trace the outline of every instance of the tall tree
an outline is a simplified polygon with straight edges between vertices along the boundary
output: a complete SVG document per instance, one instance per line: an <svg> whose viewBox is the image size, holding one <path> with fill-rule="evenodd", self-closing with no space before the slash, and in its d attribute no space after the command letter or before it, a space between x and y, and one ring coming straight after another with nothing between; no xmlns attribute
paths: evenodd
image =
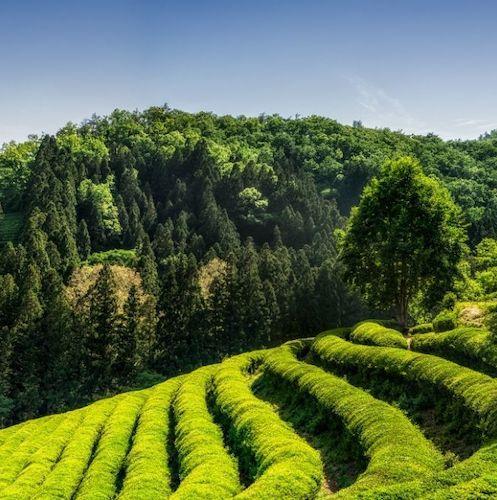
<svg viewBox="0 0 497 500"><path fill-rule="evenodd" d="M86 383L86 389L90 395L94 391L108 388L111 384L111 360L113 356L113 344L117 334L118 316L115 278L110 265L104 264L95 283L88 292L89 304L88 312L79 320L83 323L79 326L84 333L84 348L83 365Z"/></svg>
<svg viewBox="0 0 497 500"><path fill-rule="evenodd" d="M342 257L347 266L346 275L351 282L360 289L372 305L383 309L393 307L400 324L406 328L409 316L409 305L414 297L422 290L429 305L449 290L457 273L457 266L465 252L466 237L461 218L461 211L453 202L448 191L437 181L424 175L420 164L412 158L406 157L385 163L378 177L373 179L363 192L358 206L352 212L342 250Z"/></svg>

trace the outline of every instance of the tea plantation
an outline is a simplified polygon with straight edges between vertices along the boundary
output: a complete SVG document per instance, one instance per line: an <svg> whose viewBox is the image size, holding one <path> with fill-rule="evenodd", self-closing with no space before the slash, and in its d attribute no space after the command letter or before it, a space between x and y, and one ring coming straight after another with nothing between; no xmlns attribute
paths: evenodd
<svg viewBox="0 0 497 500"><path fill-rule="evenodd" d="M245 353L141 391L122 394L67 413L45 417L0 430L0 499L161 499L296 499L327 498L436 499L497 497L497 379L497 348L483 329L461 328L443 333L418 333L408 340L400 333L370 320L350 329L344 328L325 332L313 339L293 341L276 348Z"/></svg>

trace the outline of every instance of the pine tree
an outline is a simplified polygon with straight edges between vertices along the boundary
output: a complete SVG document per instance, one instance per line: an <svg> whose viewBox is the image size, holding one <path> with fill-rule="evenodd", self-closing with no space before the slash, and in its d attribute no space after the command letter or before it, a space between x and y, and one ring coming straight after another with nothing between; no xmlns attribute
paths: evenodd
<svg viewBox="0 0 497 500"><path fill-rule="evenodd" d="M266 339L268 332L266 302L263 286L260 278L258 266L258 258L253 241L249 238L243 249L238 269L238 281L237 285L238 291L238 307L241 313L244 334L241 340L241 349L256 345L263 339Z"/></svg>
<svg viewBox="0 0 497 500"><path fill-rule="evenodd" d="M113 377L121 383L129 383L134 379L138 364L137 342L139 334L140 322L140 302L136 285L132 285L129 291L128 297L124 307L123 317L115 338L114 349L114 357L112 367Z"/></svg>
<svg viewBox="0 0 497 500"><path fill-rule="evenodd" d="M70 375L74 361L68 356L71 346L73 328L71 311L64 291L64 287L60 276L55 270L50 269L43 281L42 292L44 311L39 323L38 334L39 339L38 348L40 380L40 389L43 405L40 409L41 413L51 412L61 409L66 396L69 392L70 387L68 383L71 379Z"/></svg>
<svg viewBox="0 0 497 500"><path fill-rule="evenodd" d="M148 235L145 234L142 239L139 249L138 267L142 280L144 290L151 295L156 296L159 290L157 266L156 264L155 257Z"/></svg>
<svg viewBox="0 0 497 500"><path fill-rule="evenodd" d="M202 307L202 302L198 280L196 261L194 257L183 254L179 254L174 257L170 257L165 261L161 279L162 287L159 303L160 317L157 332L160 363L167 364L161 369L184 368L197 362L205 340L202 336L202 325L200 318Z"/></svg>
<svg viewBox="0 0 497 500"><path fill-rule="evenodd" d="M84 352L83 365L85 376L85 389L89 395L96 390L102 390L111 386L111 371L110 367L113 354L113 344L116 334L118 319L116 288L115 280L110 265L104 264L94 285L88 292L89 306L86 316L81 318L83 323L80 327L84 332Z"/></svg>
<svg viewBox="0 0 497 500"><path fill-rule="evenodd" d="M12 376L10 384L10 397L16 401L13 411L14 418L21 420L35 417L40 399L39 342L38 328L40 319L43 313L43 308L39 298L41 289L41 281L40 272L35 263L31 262L24 271L24 277L20 291L21 300L17 314L16 322L12 330ZM34 400L38 403L33 404Z"/></svg>
<svg viewBox="0 0 497 500"><path fill-rule="evenodd" d="M91 252L91 242L85 218L80 220L78 227L78 233L77 238L78 246L78 250L81 260L87 260Z"/></svg>
<svg viewBox="0 0 497 500"><path fill-rule="evenodd" d="M170 218L163 224L165 225L159 224L156 229L155 236L153 242L153 249L158 261L165 259L173 254L174 250L173 231L173 224Z"/></svg>

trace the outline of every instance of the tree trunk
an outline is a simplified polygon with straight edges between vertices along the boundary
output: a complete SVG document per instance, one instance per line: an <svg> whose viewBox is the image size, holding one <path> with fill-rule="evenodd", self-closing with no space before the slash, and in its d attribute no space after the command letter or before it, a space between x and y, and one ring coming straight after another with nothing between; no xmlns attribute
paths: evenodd
<svg viewBox="0 0 497 500"><path fill-rule="evenodd" d="M404 333L407 331L408 313L408 301L406 297L400 297L397 307L397 319L401 328Z"/></svg>

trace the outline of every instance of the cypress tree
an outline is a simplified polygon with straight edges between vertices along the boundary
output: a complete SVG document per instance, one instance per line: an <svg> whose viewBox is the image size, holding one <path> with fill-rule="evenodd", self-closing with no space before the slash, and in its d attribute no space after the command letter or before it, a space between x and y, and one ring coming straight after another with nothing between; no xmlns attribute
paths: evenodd
<svg viewBox="0 0 497 500"><path fill-rule="evenodd" d="M171 219L167 219L165 224L159 224L156 229L155 236L153 242L153 249L158 261L165 259L170 256L174 251L173 232L173 224Z"/></svg>
<svg viewBox="0 0 497 500"><path fill-rule="evenodd" d="M146 292L156 296L159 290L157 266L156 264L155 257L148 235L146 233L142 239L139 249L138 269L142 279L143 287Z"/></svg>
<svg viewBox="0 0 497 500"><path fill-rule="evenodd" d="M83 323L82 327L85 333L84 348L85 355L83 361L87 393L90 394L96 390L107 389L111 384L111 371L110 367L113 354L113 342L115 338L118 322L116 287L115 281L111 267L106 263L102 268L94 285L88 292L89 306L87 317L83 317Z"/></svg>
<svg viewBox="0 0 497 500"><path fill-rule="evenodd" d="M91 242L86 221L85 219L81 219L78 226L78 232L77 236L78 250L81 260L87 260L91 252Z"/></svg>
<svg viewBox="0 0 497 500"><path fill-rule="evenodd" d="M124 308L123 317L115 338L114 351L114 357L112 369L114 377L121 383L129 383L134 379L137 368L137 342L139 334L140 318L140 305L137 286L132 284Z"/></svg>

